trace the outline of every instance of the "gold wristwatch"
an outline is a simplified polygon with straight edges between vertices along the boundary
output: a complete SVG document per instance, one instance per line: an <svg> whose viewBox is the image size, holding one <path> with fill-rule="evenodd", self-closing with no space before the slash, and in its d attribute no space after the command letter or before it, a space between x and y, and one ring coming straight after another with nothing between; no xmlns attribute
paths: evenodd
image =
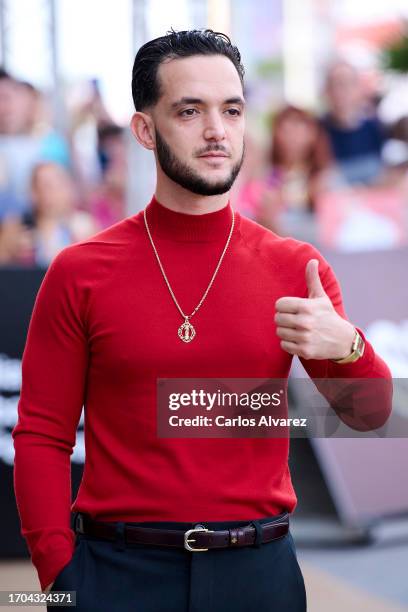
<svg viewBox="0 0 408 612"><path fill-rule="evenodd" d="M364 353L365 343L363 339L356 329L355 334L354 340L352 346L352 351L349 355L344 358L338 360L334 359L330 359L335 363L342 364L352 363L358 360Z"/></svg>

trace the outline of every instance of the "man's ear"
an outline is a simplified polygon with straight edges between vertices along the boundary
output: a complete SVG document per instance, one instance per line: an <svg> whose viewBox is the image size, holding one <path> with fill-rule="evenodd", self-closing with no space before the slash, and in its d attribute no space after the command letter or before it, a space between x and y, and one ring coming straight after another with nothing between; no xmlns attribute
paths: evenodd
<svg viewBox="0 0 408 612"><path fill-rule="evenodd" d="M155 135L154 124L152 118L149 114L145 113L139 111L134 113L131 119L130 127L134 136L139 143L145 148L151 150L155 148Z"/></svg>

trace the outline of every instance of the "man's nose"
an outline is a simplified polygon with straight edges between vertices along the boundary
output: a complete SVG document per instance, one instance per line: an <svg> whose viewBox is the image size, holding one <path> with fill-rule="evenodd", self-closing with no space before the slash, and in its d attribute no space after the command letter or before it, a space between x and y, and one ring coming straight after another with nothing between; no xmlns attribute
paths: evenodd
<svg viewBox="0 0 408 612"><path fill-rule="evenodd" d="M214 113L209 115L204 129L204 135L205 139L209 140L213 140L217 141L225 139L225 130L223 122L221 118L218 113Z"/></svg>

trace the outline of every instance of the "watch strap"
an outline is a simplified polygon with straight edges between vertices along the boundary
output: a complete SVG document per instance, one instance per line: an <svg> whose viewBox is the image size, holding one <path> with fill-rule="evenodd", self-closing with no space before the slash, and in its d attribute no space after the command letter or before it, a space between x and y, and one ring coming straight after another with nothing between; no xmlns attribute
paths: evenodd
<svg viewBox="0 0 408 612"><path fill-rule="evenodd" d="M343 364L352 363L358 360L364 354L365 343L363 339L359 333L357 329L355 331L355 336L353 341L352 348L350 355L349 355L344 358L338 360L333 358L331 361L339 364Z"/></svg>

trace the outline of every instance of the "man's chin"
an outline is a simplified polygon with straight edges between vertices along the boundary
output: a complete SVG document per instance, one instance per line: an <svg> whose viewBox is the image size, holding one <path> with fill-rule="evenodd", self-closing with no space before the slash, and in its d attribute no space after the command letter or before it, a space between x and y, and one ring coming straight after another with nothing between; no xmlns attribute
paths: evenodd
<svg viewBox="0 0 408 612"><path fill-rule="evenodd" d="M212 187L218 185L226 184L230 181L231 177L231 172L220 171L220 169L213 169L209 168L208 172L201 172L196 174L197 178L204 184L208 185L208 187Z"/></svg>
<svg viewBox="0 0 408 612"><path fill-rule="evenodd" d="M192 192L199 195L210 196L221 195L228 192L231 188L230 184L220 183L216 183L212 184L208 184L194 187L190 188Z"/></svg>

